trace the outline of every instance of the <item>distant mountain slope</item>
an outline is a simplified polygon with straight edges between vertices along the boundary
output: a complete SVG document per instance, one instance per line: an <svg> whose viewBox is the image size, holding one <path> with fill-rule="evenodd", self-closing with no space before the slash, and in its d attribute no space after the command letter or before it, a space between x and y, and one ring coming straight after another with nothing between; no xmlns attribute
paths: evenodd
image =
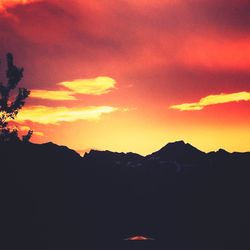
<svg viewBox="0 0 250 250"><path fill-rule="evenodd" d="M36 160L43 160L46 158L49 160L53 160L58 157L63 159L64 158L69 160L72 159L80 159L80 155L73 150L72 150L65 146L60 146L51 142L46 143L42 144L37 144L29 143L17 142L15 143L0 143L0 152L4 153L6 157L5 158L3 154L2 161L6 158L10 160L15 160L18 154L19 155L26 156L31 159L37 157Z"/></svg>
<svg viewBox="0 0 250 250"><path fill-rule="evenodd" d="M85 153L84 158L90 160L90 159L98 161L106 160L109 161L122 161L120 162L129 161L139 161L143 159L144 157L138 154L129 152L130 153L122 153L107 151L108 150L104 151L92 150L88 153Z"/></svg>

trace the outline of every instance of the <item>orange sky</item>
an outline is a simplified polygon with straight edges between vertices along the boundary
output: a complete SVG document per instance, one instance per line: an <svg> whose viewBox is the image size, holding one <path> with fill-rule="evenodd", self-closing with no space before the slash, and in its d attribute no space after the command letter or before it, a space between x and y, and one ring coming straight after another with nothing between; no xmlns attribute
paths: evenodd
<svg viewBox="0 0 250 250"><path fill-rule="evenodd" d="M250 151L250 32L249 0L220 0L216 1L178 0L145 1L141 0L89 0L84 1L48 0L33 1L9 0L0 0L0 58L4 59L6 52L13 52L16 64L24 67L24 78L21 85L30 89L31 94L24 108L16 118L21 132L31 128L35 131L33 142L43 142L50 141L68 146L81 152L91 148L118 151L133 151L144 155L156 150L171 141L184 140L205 151L215 150L222 148L231 151ZM0 77L4 80L5 63L2 59Z"/></svg>

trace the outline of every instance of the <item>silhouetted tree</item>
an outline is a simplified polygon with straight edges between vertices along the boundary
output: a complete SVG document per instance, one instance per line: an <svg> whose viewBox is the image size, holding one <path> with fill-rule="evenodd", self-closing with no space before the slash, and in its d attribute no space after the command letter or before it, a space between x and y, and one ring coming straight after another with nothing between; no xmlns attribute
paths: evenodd
<svg viewBox="0 0 250 250"><path fill-rule="evenodd" d="M7 80L7 84L5 85L0 81L0 142L13 141L19 141L17 129L12 129L8 127L8 123L10 120L14 120L17 115L19 111L25 104L25 99L30 95L30 91L25 88L19 88L18 93L14 99L11 95L11 91L15 89L21 80L23 76L23 68L19 68L14 65L13 56L11 53L8 53L6 57L7 57L7 69L6 74ZM22 138L27 141L31 138L32 133L30 130L27 135Z"/></svg>
<svg viewBox="0 0 250 250"><path fill-rule="evenodd" d="M32 136L33 132L33 130L29 130L27 134L22 137L23 142L29 142Z"/></svg>

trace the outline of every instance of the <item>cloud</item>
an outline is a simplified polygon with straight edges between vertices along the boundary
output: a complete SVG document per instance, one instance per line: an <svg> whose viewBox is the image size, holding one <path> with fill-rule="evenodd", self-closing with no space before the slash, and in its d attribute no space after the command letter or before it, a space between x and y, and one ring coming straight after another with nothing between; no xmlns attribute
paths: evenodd
<svg viewBox="0 0 250 250"><path fill-rule="evenodd" d="M109 92L113 89L115 88L116 81L113 79L109 77L103 76L98 77L89 79L77 79L72 81L68 81L57 83L56 85L62 86L68 89L69 90L47 90L35 89L31 90L31 92L30 97L35 98L50 100L77 100L77 99L74 95L78 94L95 95L100 95L105 94Z"/></svg>
<svg viewBox="0 0 250 250"><path fill-rule="evenodd" d="M43 132L35 131L28 126L26 126L18 125L17 127L19 131L24 132L28 132L29 130L33 130L33 135L40 136L38 137L43 137L44 135L44 133Z"/></svg>
<svg viewBox="0 0 250 250"><path fill-rule="evenodd" d="M118 110L119 109L114 107L108 106L91 106L79 108L57 107L51 107L45 106L39 105L41 106L31 106L23 108L22 111L18 115L16 119L17 123L29 121L36 123L43 124L52 124L56 125L65 122L73 122L79 120L88 120L88 121L101 119L100 118L101 115L110 113Z"/></svg>
<svg viewBox="0 0 250 250"><path fill-rule="evenodd" d="M1 0L0 3L0 13L7 13L7 9L10 8L12 8L18 5L23 5L32 3L36 2L40 2L42 0Z"/></svg>
<svg viewBox="0 0 250 250"><path fill-rule="evenodd" d="M0 22L0 34L3 38L0 42L2 52L12 51L20 63L25 69L25 81L31 89L54 89L54 84L67 79L79 79L83 78L82 74L92 76L106 75L114 77L122 85L133 84L135 88L117 92L116 100L125 100L130 95L130 102L142 99L147 100L154 97L156 92L162 93L166 92L170 99L173 97L178 98L185 94L188 98L193 96L193 87L199 91L199 96L205 96L210 93L237 92L243 89L248 90L248 73L250 51L249 34L241 31L249 31L246 27L250 21L250 17L247 12L247 0L232 0L229 5L226 0L211 1L183 0L142 1L89 0L83 1L73 0L70 9L66 0L58 1L49 0L38 4L32 4L15 9L15 13L20 19L20 23L12 23L4 20ZM158 95L160 101L165 102L166 95ZM238 76L231 77L232 71ZM228 33L223 32L227 26ZM237 26L243 23L242 28Z"/></svg>
<svg viewBox="0 0 250 250"><path fill-rule="evenodd" d="M43 132L38 131L34 131L33 129L26 125L21 125L15 122L10 122L12 123L8 126L11 130L15 129L19 130L17 131L22 133L20 134L27 134L28 131L31 130L33 131L33 135L40 136L38 137L43 137L45 136Z"/></svg>
<svg viewBox="0 0 250 250"><path fill-rule="evenodd" d="M63 86L69 89L73 92L77 94L99 95L101 95L109 92L114 88L115 88L116 81L113 79L109 77L103 76L87 79L78 79L71 81L67 81L56 84L62 86Z"/></svg>
<svg viewBox="0 0 250 250"><path fill-rule="evenodd" d="M250 19L249 12L250 2L246 0L230 0L230 4L227 0L219 0L215 1L207 0L200 1L194 0L189 0L188 7L187 7L191 12L193 17L192 21L202 25L207 24L217 30L223 30L223 34L234 31L234 32L247 34L249 32L250 24Z"/></svg>
<svg viewBox="0 0 250 250"><path fill-rule="evenodd" d="M174 109L182 111L198 110L202 110L205 107L211 105L221 104L233 102L246 101L250 101L250 92L237 92L239 93L224 94L224 93L217 95L210 95L200 99L199 102L191 103L187 103L176 105L170 106L171 109Z"/></svg>
<svg viewBox="0 0 250 250"><path fill-rule="evenodd" d="M69 92L71 91L57 90L53 91L49 90L45 90L33 89L30 94L30 97L35 98L50 100L78 100L73 96L71 96L75 93Z"/></svg>

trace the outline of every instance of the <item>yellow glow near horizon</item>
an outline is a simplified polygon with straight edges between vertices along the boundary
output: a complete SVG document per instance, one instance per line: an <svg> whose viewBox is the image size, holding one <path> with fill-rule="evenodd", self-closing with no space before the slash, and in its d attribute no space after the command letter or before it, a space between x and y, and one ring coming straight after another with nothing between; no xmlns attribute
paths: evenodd
<svg viewBox="0 0 250 250"><path fill-rule="evenodd" d="M250 99L250 92L242 91L244 92L240 92L228 94L224 94L224 93L217 95L210 95L200 99L199 102L190 103L186 103L177 105L173 105L169 107L172 109L176 109L182 111L198 110L202 110L205 107L211 105L221 104L233 102L245 101L249 101Z"/></svg>
<svg viewBox="0 0 250 250"><path fill-rule="evenodd" d="M248 126L234 127L223 128L225 127L210 128L210 125L197 127L188 127L172 124L158 126L144 120L140 121L135 124L132 120L122 119L122 122L115 118L116 114L110 114L108 119L104 119L97 123L84 123L80 121L72 125L74 129L71 130L67 138L61 136L62 134L67 133L67 128L63 128L59 134L54 134L53 141L58 144L65 144L79 152L82 152L91 149L116 151L117 152L133 152L146 155L158 150L170 142L182 140L205 152L216 151L220 148L222 148L230 152L235 151L250 151L250 135ZM119 116L129 116L129 113L119 113ZM72 137L78 139L71 140ZM80 129L84 126L84 130Z"/></svg>

